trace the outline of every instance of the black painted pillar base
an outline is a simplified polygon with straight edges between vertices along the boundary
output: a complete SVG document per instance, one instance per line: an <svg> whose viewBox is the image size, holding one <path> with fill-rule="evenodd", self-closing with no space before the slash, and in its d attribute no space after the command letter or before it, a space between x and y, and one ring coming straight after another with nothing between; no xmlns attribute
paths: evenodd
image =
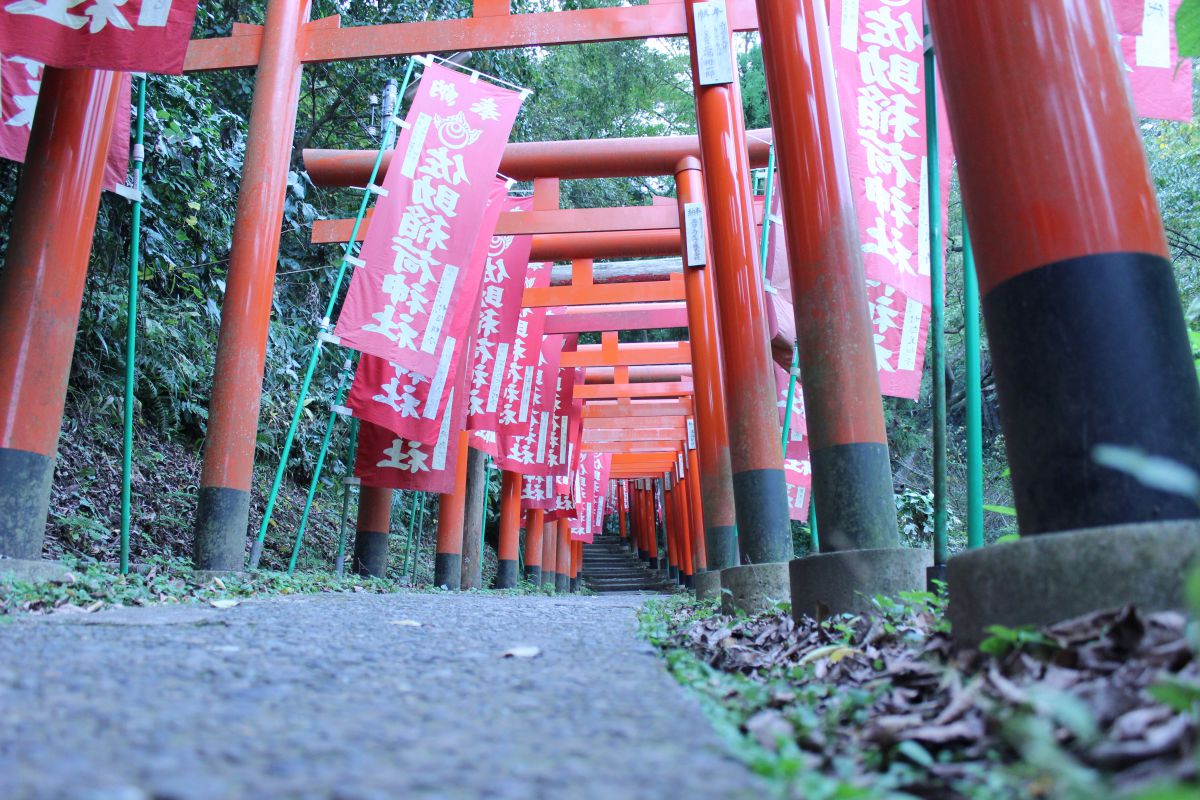
<svg viewBox="0 0 1200 800"><path fill-rule="evenodd" d="M748 470L732 476L741 551L752 564L786 562L792 559L794 552L792 542L786 476L783 469Z"/></svg>
<svg viewBox="0 0 1200 800"><path fill-rule="evenodd" d="M638 549L637 553L639 560L649 565L650 559L649 552L642 549Z"/></svg>
<svg viewBox="0 0 1200 800"><path fill-rule="evenodd" d="M385 578L387 573L388 551L388 536L387 532L362 531L356 531L352 564L352 570L355 574L366 577Z"/></svg>
<svg viewBox="0 0 1200 800"><path fill-rule="evenodd" d="M565 573L556 573L555 578L555 591L558 593L567 593L569 590L570 579Z"/></svg>
<svg viewBox="0 0 1200 800"><path fill-rule="evenodd" d="M54 457L26 451L0 447L0 556L37 561L41 557L51 492L54 468Z"/></svg>
<svg viewBox="0 0 1200 800"><path fill-rule="evenodd" d="M900 546L888 445L876 443L857 443L831 446L814 450L811 455L814 498L820 527L820 553L896 548Z"/></svg>
<svg viewBox="0 0 1200 800"><path fill-rule="evenodd" d="M705 541L707 562L709 569L719 571L726 568L739 565L740 561L738 550L738 536L736 526L712 526L705 529Z"/></svg>
<svg viewBox="0 0 1200 800"><path fill-rule="evenodd" d="M543 570L541 574L541 585L544 587L548 587L555 590L557 583L557 573L550 571L550 572Z"/></svg>
<svg viewBox="0 0 1200 800"><path fill-rule="evenodd" d="M249 516L250 492L222 487L201 487L198 497L198 504L194 529L193 564L197 570L230 571L241 571L245 569L245 549Z"/></svg>
<svg viewBox="0 0 1200 800"><path fill-rule="evenodd" d="M1194 498L1149 487L1127 472L1097 463L1095 449L1099 444L1131 448L1200 471L1200 392L1172 265L1163 257L1142 253L1112 252L1065 260L1024 272L995 286L982 298L1021 536L1135 523L1197 518L1200 511ZM825 519L819 516L824 537Z"/></svg>
<svg viewBox="0 0 1200 800"><path fill-rule="evenodd" d="M500 589L506 589L515 588L519 581L519 575L518 562L515 560L499 560L498 563L495 581L495 588Z"/></svg>
<svg viewBox="0 0 1200 800"><path fill-rule="evenodd" d="M572 578L570 584L570 593L577 593L580 587L580 578Z"/></svg>
<svg viewBox="0 0 1200 800"><path fill-rule="evenodd" d="M435 553L435 567L434 582L435 586L456 591L461 589L461 572L462 558L461 554Z"/></svg>
<svg viewBox="0 0 1200 800"><path fill-rule="evenodd" d="M929 566L926 571L927 587L927 591L936 594L944 594L947 587L947 575L948 569L946 564Z"/></svg>
<svg viewBox="0 0 1200 800"><path fill-rule="evenodd" d="M669 565L667 569L667 577L671 580L676 581L679 579L680 575L678 567L674 565Z"/></svg>
<svg viewBox="0 0 1200 800"><path fill-rule="evenodd" d="M689 575L685 575L683 578L683 586L689 590L693 588L694 582L693 576Z"/></svg>
<svg viewBox="0 0 1200 800"><path fill-rule="evenodd" d="M525 580L535 585L540 585L541 577L541 570L540 565L530 565L525 567Z"/></svg>

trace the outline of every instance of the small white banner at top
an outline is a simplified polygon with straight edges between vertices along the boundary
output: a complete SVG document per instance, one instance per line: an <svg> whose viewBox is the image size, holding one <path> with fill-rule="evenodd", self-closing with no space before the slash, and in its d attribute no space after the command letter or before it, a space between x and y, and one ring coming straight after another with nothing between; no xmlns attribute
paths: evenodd
<svg viewBox="0 0 1200 800"><path fill-rule="evenodd" d="M701 267L706 265L707 257L707 250L703 203L684 203L684 213L687 265L691 267Z"/></svg>
<svg viewBox="0 0 1200 800"><path fill-rule="evenodd" d="M693 8L696 37L696 46L699 82L703 86L732 83L734 79L732 50L729 24L724 0L707 0L707 2L696 3Z"/></svg>
<svg viewBox="0 0 1200 800"><path fill-rule="evenodd" d="M686 422L687 436L687 445L689 450L695 450L697 446L696 437L696 429L694 420L692 418L688 418Z"/></svg>

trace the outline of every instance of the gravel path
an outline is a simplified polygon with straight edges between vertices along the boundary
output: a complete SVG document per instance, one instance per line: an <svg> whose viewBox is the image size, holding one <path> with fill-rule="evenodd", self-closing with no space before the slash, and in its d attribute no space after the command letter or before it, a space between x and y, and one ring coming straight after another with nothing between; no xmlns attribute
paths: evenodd
<svg viewBox="0 0 1200 800"><path fill-rule="evenodd" d="M225 611L200 606L110 610L87 616L25 617L0 627L0 798L7 800L222 800L226 798L657 798L762 797L761 785L727 754L696 704L670 679L652 648L635 637L635 616L641 596L512 597L441 594L314 596L253 601ZM533 659L501 658L501 652L522 644L542 649Z"/></svg>

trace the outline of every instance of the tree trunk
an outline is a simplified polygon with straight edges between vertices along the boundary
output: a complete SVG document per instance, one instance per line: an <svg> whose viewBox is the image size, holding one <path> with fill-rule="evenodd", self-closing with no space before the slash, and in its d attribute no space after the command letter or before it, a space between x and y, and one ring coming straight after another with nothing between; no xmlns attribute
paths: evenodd
<svg viewBox="0 0 1200 800"><path fill-rule="evenodd" d="M486 471L486 454L469 447L468 456L465 513L463 536L461 576L461 590L482 589L482 542Z"/></svg>

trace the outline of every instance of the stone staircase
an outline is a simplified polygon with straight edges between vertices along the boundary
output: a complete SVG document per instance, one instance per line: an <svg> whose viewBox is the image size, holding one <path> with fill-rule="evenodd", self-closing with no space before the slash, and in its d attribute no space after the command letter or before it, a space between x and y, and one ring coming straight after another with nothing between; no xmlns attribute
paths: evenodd
<svg viewBox="0 0 1200 800"><path fill-rule="evenodd" d="M677 585L647 568L634 553L630 552L617 534L602 534L595 537L594 543L584 545L581 577L585 586L596 593L625 592L644 592L667 593L675 590Z"/></svg>

